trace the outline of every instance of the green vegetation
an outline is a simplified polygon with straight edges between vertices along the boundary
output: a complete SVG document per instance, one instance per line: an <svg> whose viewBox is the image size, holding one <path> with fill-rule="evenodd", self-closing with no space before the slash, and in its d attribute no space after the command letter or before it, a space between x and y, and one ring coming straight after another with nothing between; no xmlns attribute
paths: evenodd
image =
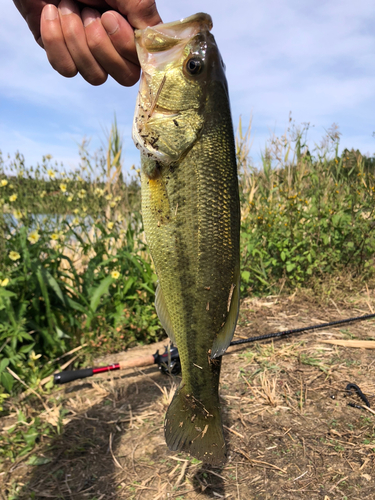
<svg viewBox="0 0 375 500"><path fill-rule="evenodd" d="M345 151L338 156L339 134L335 126L330 129L320 145L310 153L306 140L307 128L299 130L292 126L283 137L272 137L265 151L262 170L253 169L248 159L248 138L239 127L237 147L242 178L242 293L273 293L283 287L292 288L299 285L307 286L313 282L334 274L360 275L364 280L374 273L375 229L374 211L375 203L375 159L364 158L359 151Z"/></svg>
<svg viewBox="0 0 375 500"><path fill-rule="evenodd" d="M153 303L156 278L145 243L139 209L140 199L137 179L133 178L127 184L122 180L121 145L115 124L108 138L108 151L91 159L85 144L81 149L81 166L78 172L67 174L47 157L35 170L26 171L22 157L18 154L13 162L0 162L0 220L3 237L0 258L0 387L0 395L21 390L22 385L12 374L18 375L28 386L37 387L42 379L59 367L51 362L76 346L85 345L81 357L104 352L122 351L131 343L151 343L164 335L155 313Z"/></svg>
<svg viewBox="0 0 375 500"><path fill-rule="evenodd" d="M137 174L124 180L122 172L122 145L115 122L108 136L107 150L91 155L85 142L80 147L80 168L74 172L66 172L62 165L53 164L50 156L45 156L36 168L27 169L20 153L13 159L0 157L0 411L7 411L9 395L16 395L27 387L37 391L50 389L50 385L45 385L48 375L59 369L68 358L62 356L77 347L70 368L91 363L95 355L119 351L138 343L151 343L165 336L153 306L156 278L145 241L140 210L140 189ZM338 156L339 134L335 128L330 129L320 145L309 150L306 139L307 127L298 131L293 125L282 138L272 137L264 151L262 169L253 168L249 154L250 128L244 133L240 122L236 141L239 170L242 211L242 294L270 294L301 286L313 286L331 276L361 276L364 280L373 276L375 243L374 228L375 159L363 157L358 151L345 151ZM53 425L25 415L20 410L17 422L0 438L3 458L12 459L32 452L35 441L58 431L62 424ZM306 356L301 362L327 370L319 361Z"/></svg>

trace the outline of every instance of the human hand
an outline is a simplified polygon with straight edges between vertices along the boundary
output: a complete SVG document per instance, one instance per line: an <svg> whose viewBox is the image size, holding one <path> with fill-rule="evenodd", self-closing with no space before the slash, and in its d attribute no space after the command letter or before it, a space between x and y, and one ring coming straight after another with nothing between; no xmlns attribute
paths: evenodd
<svg viewBox="0 0 375 500"><path fill-rule="evenodd" d="M94 85L99 85L105 82L109 73L119 83L126 86L134 85L139 80L140 70L135 48L133 28L141 28L161 22L155 3L151 0L140 2L136 0L82 0L79 5L75 0L42 0L13 0L17 7L27 22L36 40L46 51L49 60L54 69L64 76L73 77L79 72L88 82ZM80 11L79 6L83 3L90 6ZM96 7L106 11L102 15L92 7ZM116 10L109 11L110 6Z"/></svg>

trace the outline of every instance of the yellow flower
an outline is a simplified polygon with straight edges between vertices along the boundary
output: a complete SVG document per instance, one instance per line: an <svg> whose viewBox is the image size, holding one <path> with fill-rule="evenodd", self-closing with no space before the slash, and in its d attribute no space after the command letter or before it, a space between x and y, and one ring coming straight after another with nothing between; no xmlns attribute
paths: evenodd
<svg viewBox="0 0 375 500"><path fill-rule="evenodd" d="M23 218L22 217L22 212L19 210L15 210L13 213L14 217L17 219Z"/></svg>
<svg viewBox="0 0 375 500"><path fill-rule="evenodd" d="M28 239L31 244L33 244L37 242L40 238L40 236L37 231L38 230L33 230L29 235L27 239Z"/></svg>
<svg viewBox="0 0 375 500"><path fill-rule="evenodd" d="M55 173L52 169L48 169L50 170L47 170L47 173L49 177L53 179L54 177L55 179Z"/></svg>
<svg viewBox="0 0 375 500"><path fill-rule="evenodd" d="M120 277L120 273L117 271L112 271L111 274L112 278L116 279L116 280Z"/></svg>
<svg viewBox="0 0 375 500"><path fill-rule="evenodd" d="M75 217L72 222L72 224L77 225L79 224L79 219L76 217Z"/></svg>
<svg viewBox="0 0 375 500"><path fill-rule="evenodd" d="M0 286L5 287L8 285L9 281L9 279L7 278L3 279L5 280L0 281Z"/></svg>
<svg viewBox="0 0 375 500"><path fill-rule="evenodd" d="M17 200L17 194L14 194L10 196L9 201L12 202L13 202Z"/></svg>
<svg viewBox="0 0 375 500"><path fill-rule="evenodd" d="M73 196L71 194L69 197L68 195L67 201L70 202L73 200Z"/></svg>
<svg viewBox="0 0 375 500"><path fill-rule="evenodd" d="M59 236L58 234L54 233L51 235L51 239L54 240L58 240Z"/></svg>
<svg viewBox="0 0 375 500"><path fill-rule="evenodd" d="M15 251L11 251L9 254L9 258L14 261L19 260L21 256L20 255L19 253Z"/></svg>
<svg viewBox="0 0 375 500"><path fill-rule="evenodd" d="M42 191L40 195L41 198L44 198L46 194L46 191Z"/></svg>
<svg viewBox="0 0 375 500"><path fill-rule="evenodd" d="M41 356L41 354L36 355L33 349L29 354L30 359L34 361L40 358Z"/></svg>
<svg viewBox="0 0 375 500"><path fill-rule="evenodd" d="M64 193L66 192L67 188L66 184L62 183L60 185L60 190Z"/></svg>
<svg viewBox="0 0 375 500"><path fill-rule="evenodd" d="M107 227L110 231L114 226L114 222L108 222L107 225Z"/></svg>
<svg viewBox="0 0 375 500"><path fill-rule="evenodd" d="M0 185L1 187L5 187L8 183L9 182L5 179L2 179Z"/></svg>
<svg viewBox="0 0 375 500"><path fill-rule="evenodd" d="M77 208L73 210L73 213L78 214L79 213L79 209Z"/></svg>
<svg viewBox="0 0 375 500"><path fill-rule="evenodd" d="M112 194L109 194L105 196L106 200L108 200L108 201L112 200L113 197Z"/></svg>
<svg viewBox="0 0 375 500"><path fill-rule="evenodd" d="M78 197L82 199L85 198L86 194L86 190L82 189L81 189L78 194Z"/></svg>
<svg viewBox="0 0 375 500"><path fill-rule="evenodd" d="M78 176L77 179L78 181L82 182L83 180L81 176Z"/></svg>
<svg viewBox="0 0 375 500"><path fill-rule="evenodd" d="M109 204L111 208L115 207L116 206L116 202L115 201L111 201Z"/></svg>

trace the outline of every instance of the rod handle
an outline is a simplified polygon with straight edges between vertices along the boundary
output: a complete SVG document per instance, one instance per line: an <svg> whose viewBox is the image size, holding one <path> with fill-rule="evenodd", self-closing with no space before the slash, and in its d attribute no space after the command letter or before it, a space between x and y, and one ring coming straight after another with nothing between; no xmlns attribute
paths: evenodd
<svg viewBox="0 0 375 500"><path fill-rule="evenodd" d="M120 368L121 370L126 369L138 367L149 366L154 364L155 362L155 357L152 355L149 355L129 360L125 362L121 362L120 364Z"/></svg>
<svg viewBox="0 0 375 500"><path fill-rule="evenodd" d="M64 384L74 380L80 379L92 376L93 374L93 368L86 368L88 369L83 369L71 371L65 371L55 374L54 375L54 383L57 384Z"/></svg>

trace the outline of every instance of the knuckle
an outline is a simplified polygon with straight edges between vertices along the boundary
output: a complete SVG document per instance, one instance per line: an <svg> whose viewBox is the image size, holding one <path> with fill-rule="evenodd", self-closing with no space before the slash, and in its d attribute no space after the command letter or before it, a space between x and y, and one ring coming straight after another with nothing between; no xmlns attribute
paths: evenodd
<svg viewBox="0 0 375 500"><path fill-rule="evenodd" d="M86 78L89 83L94 86L98 86L104 84L106 81L108 77L108 74L104 73L96 73L92 75L91 75L87 78Z"/></svg>
<svg viewBox="0 0 375 500"><path fill-rule="evenodd" d="M63 58L57 58L56 56L48 54L48 51L47 54L49 62L53 68L55 70L60 74L65 77L70 78L74 77L77 73L78 71L76 66L74 62L72 61L63 60Z"/></svg>
<svg viewBox="0 0 375 500"><path fill-rule="evenodd" d="M118 78L114 78L122 85L128 87L135 85L138 81L140 76L140 71L135 70L122 75Z"/></svg>
<svg viewBox="0 0 375 500"><path fill-rule="evenodd" d="M138 8L139 12L141 12L144 17L150 17L154 16L157 10L156 7L156 2L153 0L138 0Z"/></svg>
<svg viewBox="0 0 375 500"><path fill-rule="evenodd" d="M81 30L80 32L80 27L75 23L67 23L62 26L64 38L67 44L73 44L77 41L76 40L80 38Z"/></svg>
<svg viewBox="0 0 375 500"><path fill-rule="evenodd" d="M61 68L54 67L54 69L60 73L63 76L67 78L71 78L75 76L78 72L77 67L76 69L75 65L71 65Z"/></svg>
<svg viewBox="0 0 375 500"><path fill-rule="evenodd" d="M105 36L104 38L103 33L98 30L91 30L93 31L88 34L87 35L87 43L89 47L92 52L97 52L97 51L102 49L103 43L105 40Z"/></svg>

